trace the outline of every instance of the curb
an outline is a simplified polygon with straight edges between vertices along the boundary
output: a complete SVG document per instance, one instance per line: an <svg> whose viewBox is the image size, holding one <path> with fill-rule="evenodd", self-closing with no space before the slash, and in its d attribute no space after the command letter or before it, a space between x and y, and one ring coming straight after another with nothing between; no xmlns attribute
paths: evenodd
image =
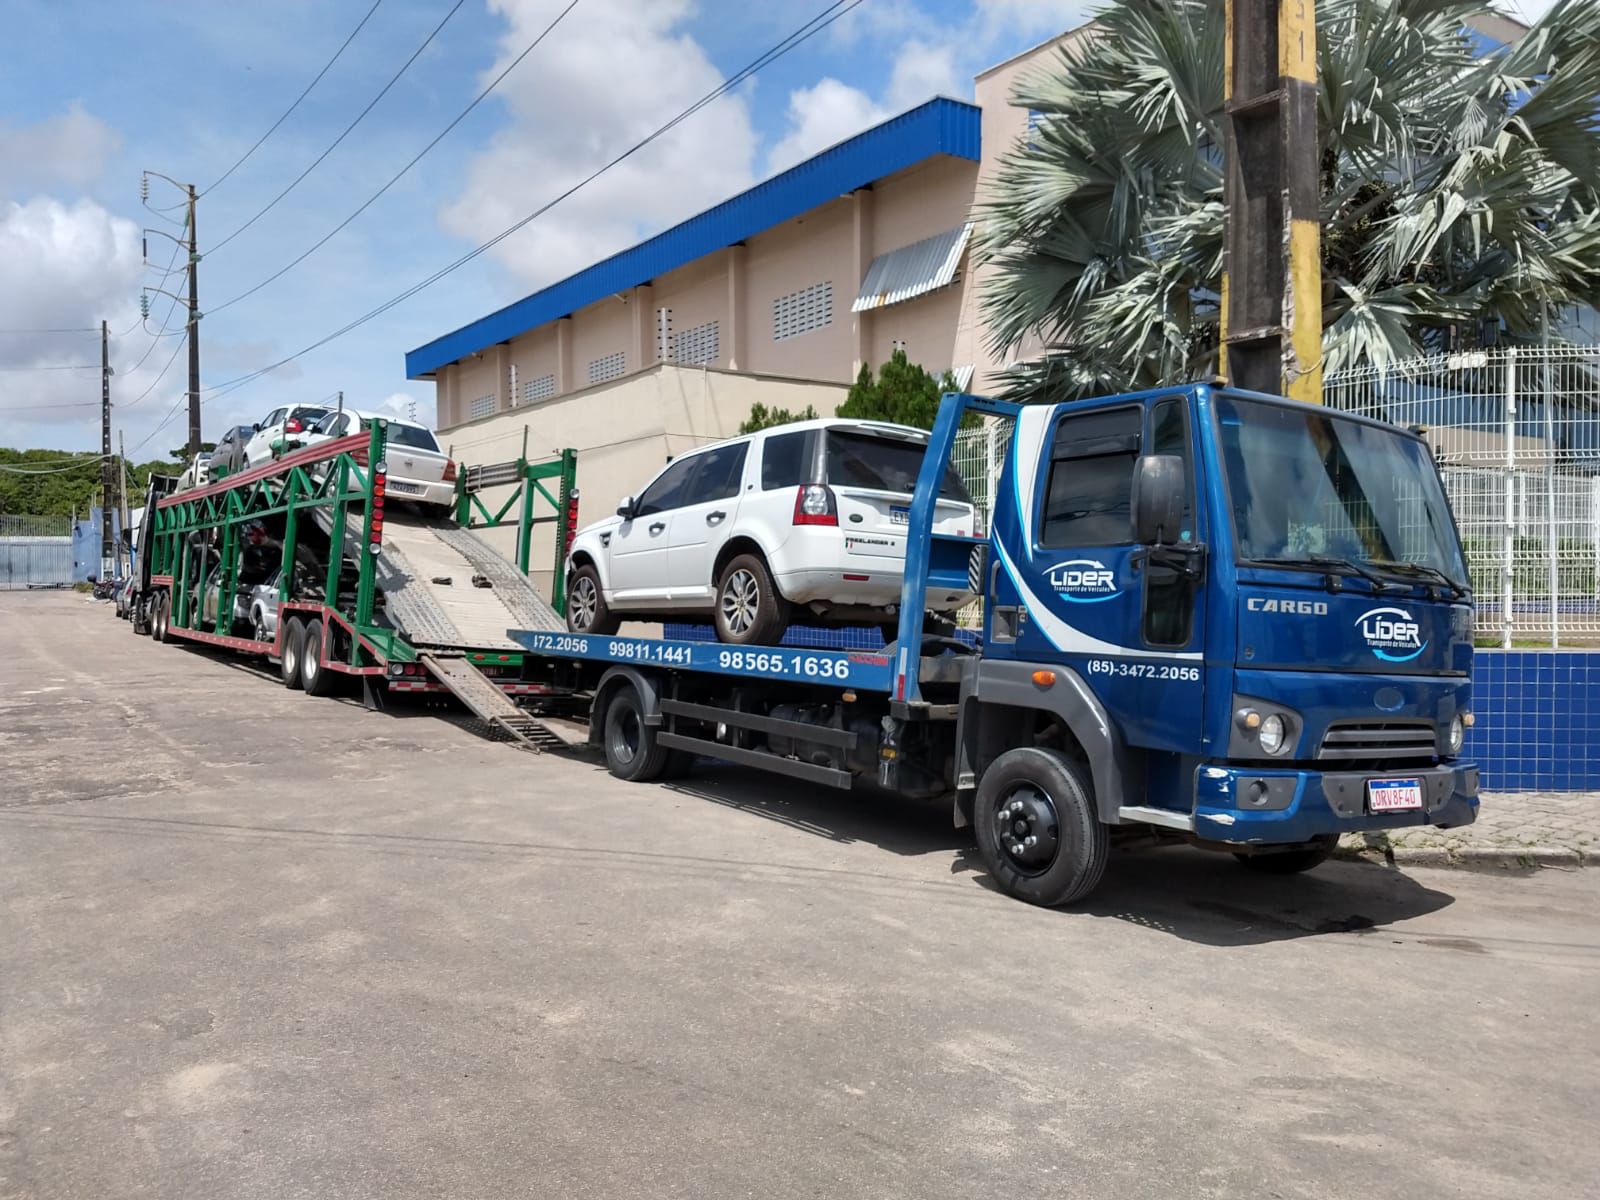
<svg viewBox="0 0 1600 1200"><path fill-rule="evenodd" d="M1544 846L1485 846L1463 845L1414 846L1392 845L1384 834L1371 835L1350 835L1341 840L1336 856L1343 859L1355 859L1391 866L1451 867L1464 869L1529 871L1542 868L1571 869L1597 864L1594 858L1572 848Z"/></svg>

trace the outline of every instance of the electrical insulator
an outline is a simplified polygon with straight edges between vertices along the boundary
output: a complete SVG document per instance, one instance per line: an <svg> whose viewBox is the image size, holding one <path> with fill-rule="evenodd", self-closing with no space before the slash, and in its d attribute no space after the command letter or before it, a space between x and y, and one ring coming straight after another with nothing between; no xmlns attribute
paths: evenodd
<svg viewBox="0 0 1600 1200"><path fill-rule="evenodd" d="M149 294L141 292L140 303L141 318L147 321L149 314Z"/></svg>
<svg viewBox="0 0 1600 1200"><path fill-rule="evenodd" d="M148 201L149 195L149 179L147 175L142 175L140 183L140 196L142 202Z"/></svg>

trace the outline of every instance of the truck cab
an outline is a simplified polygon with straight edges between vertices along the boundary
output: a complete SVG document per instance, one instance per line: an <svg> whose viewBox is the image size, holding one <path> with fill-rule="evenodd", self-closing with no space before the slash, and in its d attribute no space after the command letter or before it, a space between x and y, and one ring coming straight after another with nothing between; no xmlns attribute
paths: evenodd
<svg viewBox="0 0 1600 1200"><path fill-rule="evenodd" d="M1459 539L1429 447L1418 433L1323 407L1218 387L1192 385L1088 401L1021 407L948 396L935 438L970 407L1014 418L1010 449L994 497L981 654L963 686L957 790L959 820L970 820L999 883L1023 898L1051 904L1080 895L1096 882L1103 851L1074 845L1135 825L1235 853L1256 869L1287 873L1323 861L1341 833L1417 825L1459 826L1476 817L1477 770L1460 759L1470 708L1474 605ZM1075 828L1070 810L1087 804L1100 829Z"/></svg>

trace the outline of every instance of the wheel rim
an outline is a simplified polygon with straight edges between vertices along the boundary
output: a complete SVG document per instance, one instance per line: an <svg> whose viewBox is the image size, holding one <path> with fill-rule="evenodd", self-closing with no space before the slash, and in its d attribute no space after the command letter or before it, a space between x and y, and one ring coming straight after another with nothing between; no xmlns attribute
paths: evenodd
<svg viewBox="0 0 1600 1200"><path fill-rule="evenodd" d="M305 654L304 667L304 672L307 683L314 681L320 666L319 659L320 647L308 638L304 650Z"/></svg>
<svg viewBox="0 0 1600 1200"><path fill-rule="evenodd" d="M571 600L571 609L574 626L579 629L587 629L593 624L598 606L598 596L596 587L592 578L586 575L578 578L574 583Z"/></svg>
<svg viewBox="0 0 1600 1200"><path fill-rule="evenodd" d="M1048 793L1034 784L1024 783L1016 786L1002 798L995 811L992 827L998 851L1019 872L1028 875L1042 874L1054 861L1059 850L1060 826L1055 806Z"/></svg>
<svg viewBox="0 0 1600 1200"><path fill-rule="evenodd" d="M623 711L619 720L614 723L611 739L612 757L620 763L631 763L638 754L642 730L639 714L630 708Z"/></svg>
<svg viewBox="0 0 1600 1200"><path fill-rule="evenodd" d="M754 625L760 602L760 588L752 572L742 568L731 575L724 586L720 607L725 626L733 633L744 634Z"/></svg>
<svg viewBox="0 0 1600 1200"><path fill-rule="evenodd" d="M285 647L282 658L285 673L291 677L295 674L298 668L298 652L294 641L291 637Z"/></svg>

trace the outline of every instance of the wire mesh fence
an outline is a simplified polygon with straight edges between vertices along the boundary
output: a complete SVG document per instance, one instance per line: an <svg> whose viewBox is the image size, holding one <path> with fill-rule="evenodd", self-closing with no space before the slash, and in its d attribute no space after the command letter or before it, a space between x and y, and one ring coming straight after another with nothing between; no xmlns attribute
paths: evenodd
<svg viewBox="0 0 1600 1200"><path fill-rule="evenodd" d="M1324 399L1331 406L1407 426L1419 427L1435 452L1462 537L1477 600L1479 635L1506 645L1600 645L1600 345L1508 348L1420 358L1377 368L1359 368L1328 376Z"/></svg>
<svg viewBox="0 0 1600 1200"><path fill-rule="evenodd" d="M0 591L65 586L72 582L75 568L72 533L72 519L67 516L47 516L20 514L0 514Z"/></svg>

